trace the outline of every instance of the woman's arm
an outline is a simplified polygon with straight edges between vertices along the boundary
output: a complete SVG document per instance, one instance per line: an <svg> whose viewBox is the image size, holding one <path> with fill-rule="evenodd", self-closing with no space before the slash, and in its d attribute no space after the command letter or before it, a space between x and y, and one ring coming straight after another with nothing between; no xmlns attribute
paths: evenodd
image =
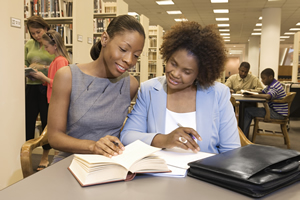
<svg viewBox="0 0 300 200"><path fill-rule="evenodd" d="M66 152L75 153L85 153L100 154L111 157L112 156L122 152L122 148L124 148L119 139L113 136L106 136L102 138L97 142L90 140L84 140L75 138L67 135L66 130L67 118L70 101L70 97L72 86L72 76L70 68L68 67L64 67L57 71L53 84L53 89L50 103L49 107L48 118L48 138L49 142L53 148ZM112 142L118 143L120 147L118 147Z"/></svg>

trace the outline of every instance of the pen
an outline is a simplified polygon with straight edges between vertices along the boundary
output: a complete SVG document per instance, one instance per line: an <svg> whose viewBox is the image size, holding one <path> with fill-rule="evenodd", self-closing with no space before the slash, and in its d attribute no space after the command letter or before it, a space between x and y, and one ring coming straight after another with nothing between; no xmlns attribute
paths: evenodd
<svg viewBox="0 0 300 200"><path fill-rule="evenodd" d="M195 137L195 136L190 133L189 132L190 137L196 141L197 142L196 138ZM184 127L179 123L176 124L180 127Z"/></svg>

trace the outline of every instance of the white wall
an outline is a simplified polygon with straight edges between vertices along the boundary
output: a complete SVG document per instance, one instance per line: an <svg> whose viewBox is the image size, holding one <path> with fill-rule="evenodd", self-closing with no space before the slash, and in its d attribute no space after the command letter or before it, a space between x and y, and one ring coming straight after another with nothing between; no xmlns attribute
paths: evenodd
<svg viewBox="0 0 300 200"><path fill-rule="evenodd" d="M25 140L25 104L24 59L24 28L23 17L24 1L16 0L11 0L9 1L1 1L0 12L0 28L1 26L0 36L1 40L0 51L1 58L0 71L1 76L0 81L0 92L1 96L0 105L0 156L1 160L0 175L0 190L21 179L22 179L22 175L20 163L20 149ZM21 19L21 28L15 28L10 26L10 17Z"/></svg>

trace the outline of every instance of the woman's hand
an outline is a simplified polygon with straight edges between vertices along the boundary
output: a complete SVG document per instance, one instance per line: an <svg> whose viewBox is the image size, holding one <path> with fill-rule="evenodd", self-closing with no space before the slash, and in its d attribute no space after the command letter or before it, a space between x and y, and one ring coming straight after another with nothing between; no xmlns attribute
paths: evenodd
<svg viewBox="0 0 300 200"><path fill-rule="evenodd" d="M202 141L201 137L200 136L194 129L185 127L179 127L170 133L165 135L163 134L157 134L154 138L151 145L154 146L162 148L169 148L178 147L186 150L190 149L194 152L198 152L201 149L192 137L194 136L197 140Z"/></svg>
<svg viewBox="0 0 300 200"><path fill-rule="evenodd" d="M47 78L43 73L36 70L35 71L37 72L31 72L29 73L31 77L35 78L36 79L41 80L45 82L44 80Z"/></svg>
<svg viewBox="0 0 300 200"><path fill-rule="evenodd" d="M122 154L125 149L123 145L117 137L108 135L107 136L100 138L97 142L90 146L90 150L95 154L98 154L103 155L109 157L115 156L121 154Z"/></svg>
<svg viewBox="0 0 300 200"><path fill-rule="evenodd" d="M33 63L28 67L30 67L39 71L40 71L47 68L47 67L48 66L35 63Z"/></svg>

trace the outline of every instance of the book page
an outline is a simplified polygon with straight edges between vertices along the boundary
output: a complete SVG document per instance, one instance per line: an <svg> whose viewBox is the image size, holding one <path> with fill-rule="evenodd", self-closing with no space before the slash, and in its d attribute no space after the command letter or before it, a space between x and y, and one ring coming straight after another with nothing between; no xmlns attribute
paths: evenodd
<svg viewBox="0 0 300 200"><path fill-rule="evenodd" d="M246 90L241 90L241 93L244 94L260 94L258 92L254 92Z"/></svg>
<svg viewBox="0 0 300 200"><path fill-rule="evenodd" d="M160 148L158 148L148 145L143 142L142 142L139 140L138 140L126 146L125 147L125 151L124 149L123 154L116 156L112 157L111 159L118 163L122 165L128 170L129 170L130 166L131 166L136 162L145 157L160 150Z"/></svg>

